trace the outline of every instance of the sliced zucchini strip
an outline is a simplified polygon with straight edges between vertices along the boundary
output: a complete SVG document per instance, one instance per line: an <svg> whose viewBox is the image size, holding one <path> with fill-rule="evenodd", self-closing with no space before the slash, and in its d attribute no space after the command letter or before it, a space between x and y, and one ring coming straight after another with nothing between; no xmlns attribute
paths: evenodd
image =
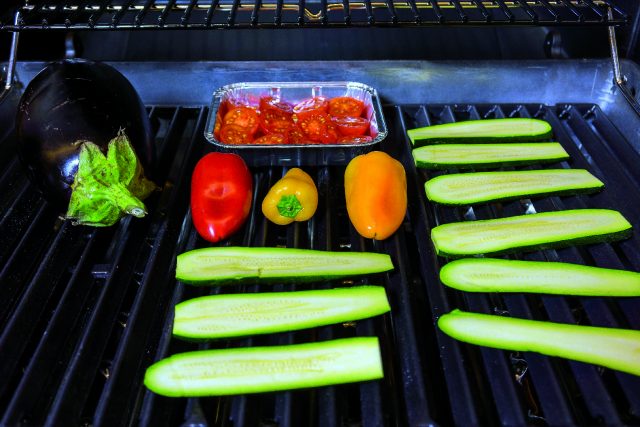
<svg viewBox="0 0 640 427"><path fill-rule="evenodd" d="M362 319L386 313L390 310L384 287L378 286L362 286L358 287L306 291L241 294L226 294L207 296L188 300L176 305L173 335L187 339L203 339L232 337L290 331Z"/></svg>
<svg viewBox="0 0 640 427"><path fill-rule="evenodd" d="M190 397L231 395L306 388L378 379L383 377L383 372L378 341L377 337L359 337L312 343L266 347L250 347L200 351L177 354L156 363L147 369L144 380L145 386L155 393L171 397Z"/></svg>
<svg viewBox="0 0 640 427"><path fill-rule="evenodd" d="M436 125L408 130L408 135L413 145L418 146L427 144L457 142L475 143L490 142L525 141L535 141L550 138L552 134L552 126L547 122L539 119L523 118L505 118L497 119L473 120Z"/></svg>
<svg viewBox="0 0 640 427"><path fill-rule="evenodd" d="M640 376L640 331L557 323L511 318L485 314L469 313L457 310L439 317L438 327L446 334L458 340L477 345L512 351L530 351L598 365Z"/></svg>
<svg viewBox="0 0 640 427"><path fill-rule="evenodd" d="M483 144L440 144L428 145L414 149L412 153L417 167L429 169L448 169L452 168L465 169L475 168L476 169L549 163L558 162L571 158L558 142L537 142L535 143L514 143L506 144L502 143L494 144L489 143Z"/></svg>
<svg viewBox="0 0 640 427"><path fill-rule="evenodd" d="M497 219L450 223L432 228L431 237L437 252L440 256L461 257L482 254L496 254L530 250L564 247L573 245L605 242L623 239L631 235L632 226L618 211L604 209L579 209L517 216Z"/></svg>
<svg viewBox="0 0 640 427"><path fill-rule="evenodd" d="M484 258L467 258L453 261L445 265L440 271L440 280L445 285L465 292L521 292L566 295L623 297L640 296L640 273L622 270L594 267L567 263L526 261Z"/></svg>
<svg viewBox="0 0 640 427"><path fill-rule="evenodd" d="M425 191L428 198L434 202L447 205L467 205L486 202L518 199L526 197L537 197L551 195L567 195L591 193L601 190L605 185L585 169L550 169L542 170L482 172L442 175L429 180L425 184Z"/></svg>
<svg viewBox="0 0 640 427"><path fill-rule="evenodd" d="M386 254L359 252L337 252L284 248L244 247L211 247L183 253L177 257L176 278L186 283L197 284L222 284L261 280L273 281L277 280L290 281L317 281L349 276L376 273L392 270L393 266L390 257Z"/></svg>

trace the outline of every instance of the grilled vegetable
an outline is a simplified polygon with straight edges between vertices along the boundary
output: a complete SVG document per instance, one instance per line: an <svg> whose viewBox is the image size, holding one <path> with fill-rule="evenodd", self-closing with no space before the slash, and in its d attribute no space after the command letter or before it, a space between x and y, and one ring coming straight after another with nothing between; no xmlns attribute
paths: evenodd
<svg viewBox="0 0 640 427"><path fill-rule="evenodd" d="M200 236L211 242L217 242L227 238L237 231L245 222L251 208L253 189L252 176L242 158L238 155L226 153L209 153L199 160L192 175L191 192L191 213L194 225Z"/></svg>
<svg viewBox="0 0 640 427"><path fill-rule="evenodd" d="M444 175L433 178L425 183L425 189L428 199L440 204L453 205L465 205L502 200L511 200L526 197L553 195L564 195L590 193L601 190L604 185L601 181L584 169L560 169L554 170L482 172Z"/></svg>
<svg viewBox="0 0 640 427"><path fill-rule="evenodd" d="M407 208L406 175L402 164L385 153L380 151L374 151L367 154L358 156L351 160L346 168L344 182L345 189L346 205L349 217L356 230L364 237L383 241L396 231L403 222Z"/></svg>
<svg viewBox="0 0 640 427"><path fill-rule="evenodd" d="M392 270L393 266L390 257L385 254L358 252L335 252L285 248L214 247L195 250L177 256L176 278L186 283L197 284L217 284L236 283L246 281L267 280L316 281L349 276L376 273Z"/></svg>
<svg viewBox="0 0 640 427"><path fill-rule="evenodd" d="M32 182L42 191L44 196L76 223L99 226L111 225L128 213L138 217L146 215L146 207L142 202L156 186L144 176L152 172L154 164L154 147L152 143L150 125L145 108L133 87L122 74L105 64L82 60L65 60L50 64L29 83L20 102L16 122L19 156Z"/></svg>
<svg viewBox="0 0 640 427"><path fill-rule="evenodd" d="M498 119L474 120L430 126L408 130L407 134L414 146L437 143L458 142L458 141L479 143L484 142L529 141L543 140L552 136L552 129L549 123L538 119L522 118L506 118Z"/></svg>
<svg viewBox="0 0 640 427"><path fill-rule="evenodd" d="M445 169L454 168L463 169L476 168L474 169L559 162L570 157L558 142L538 142L536 143L512 143L506 144L502 143L494 144L442 144L428 145L414 149L412 153L417 167L431 169Z"/></svg>
<svg viewBox="0 0 640 427"><path fill-rule="evenodd" d="M438 324L439 328L448 335L458 340L472 344L513 351L531 351L547 355L561 357L602 366L640 376L640 331L547 322L503 317L499 316L463 312L457 309L440 317Z"/></svg>
<svg viewBox="0 0 640 427"><path fill-rule="evenodd" d="M314 387L378 379L383 377L383 373L378 341L377 337L360 337L313 343L267 347L232 348L217 350L209 350L177 354L156 363L147 369L144 381L147 388L158 394L173 397L186 397L232 395Z"/></svg>
<svg viewBox="0 0 640 427"><path fill-rule="evenodd" d="M379 286L364 286L360 287L290 292L279 292L244 294L225 294L201 297L182 302L176 306L173 335L187 339L198 339L221 338L290 331L363 319L385 313L390 310L384 288Z"/></svg>
<svg viewBox="0 0 640 427"><path fill-rule="evenodd" d="M564 247L576 244L587 244L619 240L631 236L632 226L618 211L602 209L578 209L534 214L495 219L443 224L432 229L431 236L437 252L440 256L459 257L481 254L495 254L529 250Z"/></svg>
<svg viewBox="0 0 640 427"><path fill-rule="evenodd" d="M440 271L440 279L443 284L456 289L469 292L519 292L587 296L640 296L640 273L628 271L602 268L565 263L525 261L483 258L467 258L453 261L445 265Z"/></svg>
<svg viewBox="0 0 640 427"><path fill-rule="evenodd" d="M306 221L310 219L316 211L318 203L318 194L317 189L313 180L309 175L299 168L292 168L278 181L274 185L269 191L263 201L262 206L262 211L266 218L277 224L282 225L290 224L295 221Z"/></svg>

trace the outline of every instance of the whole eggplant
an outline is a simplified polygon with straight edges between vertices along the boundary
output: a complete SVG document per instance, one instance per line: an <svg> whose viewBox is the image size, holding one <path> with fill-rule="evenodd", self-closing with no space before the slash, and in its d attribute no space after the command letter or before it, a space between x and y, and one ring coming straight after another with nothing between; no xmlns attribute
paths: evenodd
<svg viewBox="0 0 640 427"><path fill-rule="evenodd" d="M155 154L150 123L145 108L133 86L123 75L109 65L85 60L64 60L47 65L27 86L20 102L16 120L19 156L34 184L38 186L48 200L64 209L70 208L66 214L80 223L95 225L110 225L126 213L108 212L103 220L98 213L91 217L91 211L110 210L109 206L104 205L106 199L115 199L118 204L127 204L111 194L104 200L98 202L101 191L84 188L84 194L72 197L73 187L82 184L77 178L81 153L85 149L87 158L101 151L105 158L118 157L118 153L108 157L109 145L118 136L123 136L133 150L134 156L126 167L137 172L128 171L106 181L107 190L121 191L119 187L111 184L126 178L131 183L121 183L126 187L144 183L144 192L137 188L132 191L134 195L146 197L153 186L150 182L142 181L153 173ZM92 166L82 172L86 175L97 174L88 181L99 178L101 168ZM105 163L102 158L97 166L104 166L109 174L114 170L118 173L119 165ZM129 213L142 217L143 205ZM94 154L86 150L87 142L93 143ZM89 204L77 198L95 198ZM76 205L72 210L69 203L75 199Z"/></svg>

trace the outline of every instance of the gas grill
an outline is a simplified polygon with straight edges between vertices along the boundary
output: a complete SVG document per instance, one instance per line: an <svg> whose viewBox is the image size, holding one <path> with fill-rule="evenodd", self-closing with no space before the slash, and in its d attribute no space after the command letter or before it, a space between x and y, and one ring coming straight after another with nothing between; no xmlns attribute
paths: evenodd
<svg viewBox="0 0 640 427"><path fill-rule="evenodd" d="M0 141L0 367L0 426L62 425L227 426L636 425L640 424L640 378L588 364L534 354L504 351L462 344L441 333L434 324L439 316L455 308L558 322L640 329L640 299L571 297L521 294L469 294L444 287L438 280L439 269L448 260L436 256L428 234L437 224L585 207L618 209L634 226L634 237L623 242L527 253L513 258L558 261L640 271L640 123L635 88L640 80L640 66L616 59L616 67L608 60L433 62L428 61L226 62L126 62L112 63L134 84L146 106L154 131L162 190L146 201L150 215L142 219L126 218L110 228L75 226L58 218L58 212L31 186L14 152L13 114L22 89L45 64L37 61L6 65L8 86L0 105L0 122L7 135ZM214 149L203 137L212 92L223 85L243 81L359 81L379 90L389 134L379 147L401 161L407 171L409 208L403 225L390 239L381 242L362 239L348 221L343 193L344 164L304 165L319 189L319 210L309 222L276 227L262 216L258 202L289 167L278 164L253 166L254 202L247 224L223 245L297 247L323 250L384 252L392 256L395 268L391 273L313 284L238 285L209 288L186 286L174 278L176 256L185 251L210 245L196 234L189 211L190 176L197 159ZM1 30L38 33L45 38L48 31L129 29L324 26L416 26L454 24L565 24L602 26L626 23L630 17L611 0L464 1L286 1L105 1L41 1L0 9ZM568 162L527 168L586 168L605 183L605 191L590 196L550 197L461 208L439 207L425 200L424 181L441 173L415 169L406 129L467 119L530 117L545 119L553 126L554 137L572 157ZM228 397L177 399L154 395L141 384L147 366L174 353L199 349L288 344L373 335L380 337L385 377L379 381L295 391ZM209 294L312 289L379 283L387 289L392 311L378 318L302 331L204 343L190 343L171 338L173 307L182 300Z"/></svg>

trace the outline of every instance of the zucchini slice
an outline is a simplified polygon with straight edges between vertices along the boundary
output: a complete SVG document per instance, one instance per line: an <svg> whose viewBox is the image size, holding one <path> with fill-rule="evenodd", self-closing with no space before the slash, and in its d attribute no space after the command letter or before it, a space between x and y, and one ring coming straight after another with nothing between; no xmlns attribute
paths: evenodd
<svg viewBox="0 0 640 427"><path fill-rule="evenodd" d="M432 228L431 237L438 255L450 257L461 257L482 254L498 254L529 250L557 248L580 244L598 243L619 240L629 237L632 232L632 225L617 211L604 209L579 209L524 215L497 219L450 223Z"/></svg>
<svg viewBox="0 0 640 427"><path fill-rule="evenodd" d="M359 287L304 291L243 294L225 294L201 297L182 302L175 307L175 316L172 335L190 340L195 339L223 338L290 331L362 319L379 315L390 311L384 287L378 286L362 286Z"/></svg>
<svg viewBox="0 0 640 427"><path fill-rule="evenodd" d="M571 158L558 142L535 142L531 143L491 144L444 144L428 145L414 149L412 153L417 167L429 169L447 169L451 168L466 169L473 168L477 169L507 166L516 166L559 162Z"/></svg>
<svg viewBox="0 0 640 427"><path fill-rule="evenodd" d="M605 185L585 169L551 169L544 170L482 172L442 175L429 180L425 184L425 189L428 199L434 202L447 205L466 205L496 201L519 199L525 197L552 195L568 195L592 193L601 190Z"/></svg>
<svg viewBox="0 0 640 427"><path fill-rule="evenodd" d="M471 142L475 143L490 142L525 141L535 141L550 138L552 134L552 126L547 122L539 119L523 118L506 118L498 119L473 120L436 125L408 130L408 135L413 145L418 146L428 144L454 142Z"/></svg>
<svg viewBox="0 0 640 427"><path fill-rule="evenodd" d="M306 388L378 379L383 377L383 372L378 341L377 337L358 337L313 343L266 347L252 347L197 351L173 355L152 365L147 369L144 380L145 386L156 394L172 397L191 397L231 395Z"/></svg>
<svg viewBox="0 0 640 427"><path fill-rule="evenodd" d="M511 318L485 314L469 313L458 310L453 311L440 317L438 327L446 334L458 340L472 344L513 351L530 351L598 365L640 376L640 331L569 324Z"/></svg>
<svg viewBox="0 0 640 427"><path fill-rule="evenodd" d="M564 295L621 297L640 296L640 273L629 271L594 267L567 263L526 261L484 258L468 258L453 261L445 265L440 271L440 279L443 284L462 291L473 292L520 292Z"/></svg>
<svg viewBox="0 0 640 427"><path fill-rule="evenodd" d="M392 270L393 265L388 254L360 252L336 252L286 248L242 247L211 247L190 251L177 256L176 278L186 283L195 284L224 284L258 280L275 281L318 281L349 276L376 273Z"/></svg>

